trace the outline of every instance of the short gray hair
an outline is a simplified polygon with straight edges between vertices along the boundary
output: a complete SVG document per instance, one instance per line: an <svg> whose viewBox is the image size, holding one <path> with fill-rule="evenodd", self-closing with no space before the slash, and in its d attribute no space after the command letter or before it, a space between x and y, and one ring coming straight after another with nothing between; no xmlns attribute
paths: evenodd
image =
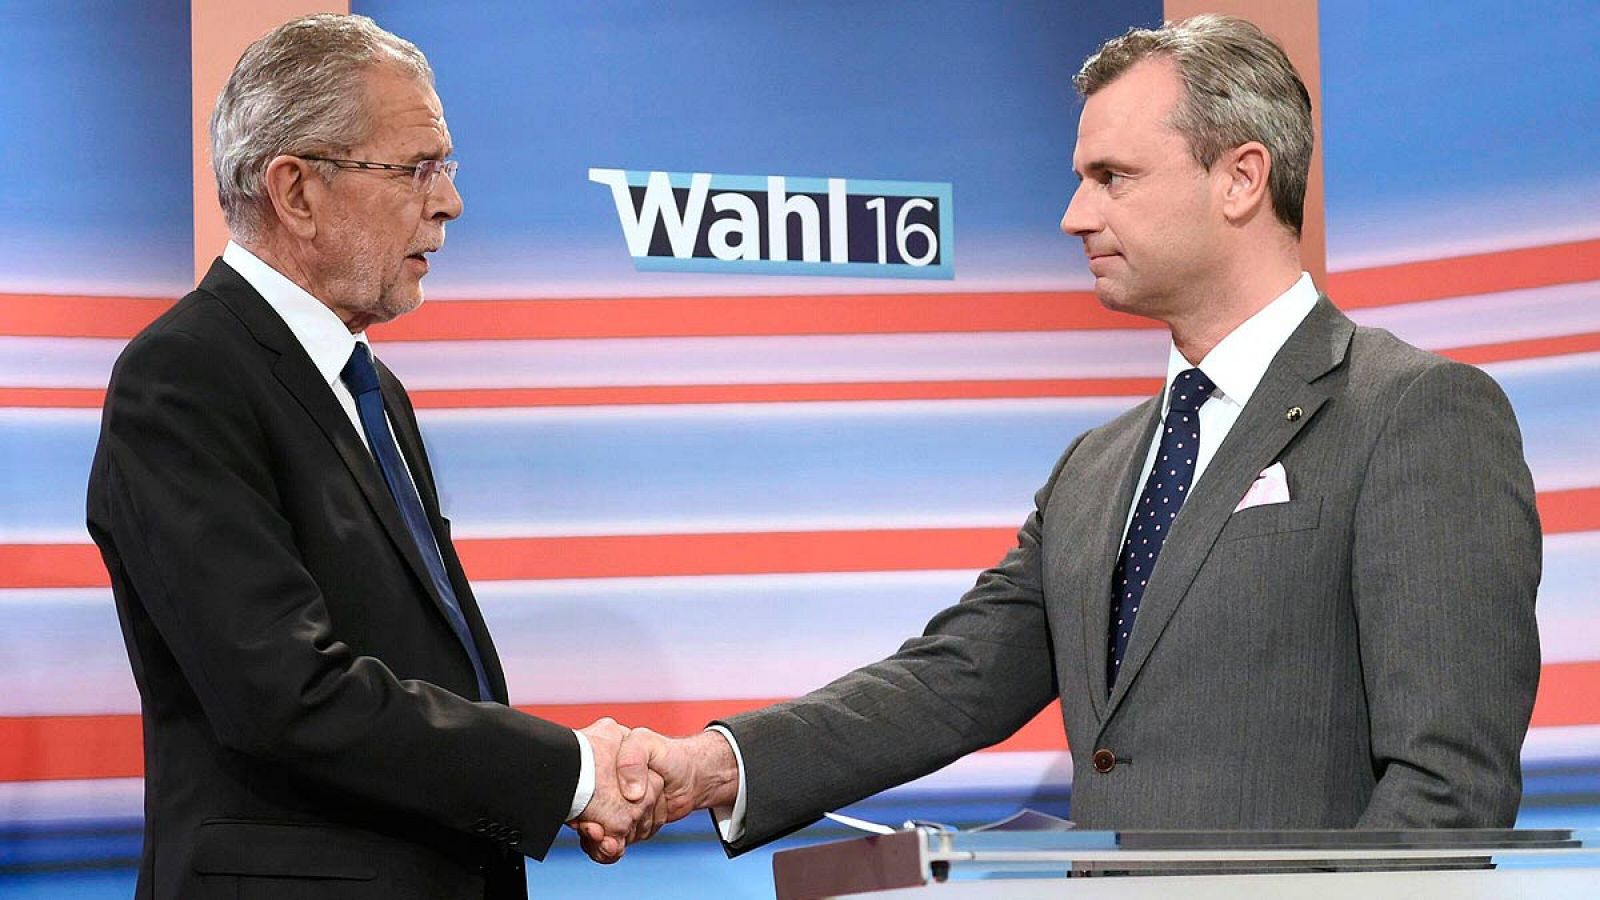
<svg viewBox="0 0 1600 900"><path fill-rule="evenodd" d="M1082 96L1089 97L1149 57L1171 59L1184 86L1184 94L1169 124L1185 138L1196 161L1207 170L1225 151L1254 140L1266 146L1271 158L1269 189L1276 217L1298 236L1303 224L1305 195L1314 138L1309 93L1279 44L1253 24L1235 17L1207 14L1149 29L1133 29L1109 41L1087 59L1072 82Z"/></svg>
<svg viewBox="0 0 1600 900"><path fill-rule="evenodd" d="M231 232L245 238L255 237L263 225L266 202L265 171L271 160L281 155L341 153L365 140L373 125L367 113L365 74L374 66L391 65L433 84L433 70L420 50L413 44L380 28L372 19L357 15L316 14L291 20L251 44L242 55L219 96L209 126L212 166L224 215ZM334 174L329 166L315 163L326 179Z"/></svg>

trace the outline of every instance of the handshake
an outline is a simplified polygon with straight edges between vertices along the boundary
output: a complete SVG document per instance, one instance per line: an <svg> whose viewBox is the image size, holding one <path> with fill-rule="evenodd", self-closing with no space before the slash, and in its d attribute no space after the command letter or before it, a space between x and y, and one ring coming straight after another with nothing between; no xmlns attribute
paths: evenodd
<svg viewBox="0 0 1600 900"><path fill-rule="evenodd" d="M584 850L594 861L608 864L620 860L627 845L649 839L664 825L682 818L697 809L733 807L739 791L739 771L733 749L723 734L709 730L690 737L671 739L644 728L629 729L609 718L602 718L581 730L594 750L595 790L585 809L568 824L578 833Z"/></svg>

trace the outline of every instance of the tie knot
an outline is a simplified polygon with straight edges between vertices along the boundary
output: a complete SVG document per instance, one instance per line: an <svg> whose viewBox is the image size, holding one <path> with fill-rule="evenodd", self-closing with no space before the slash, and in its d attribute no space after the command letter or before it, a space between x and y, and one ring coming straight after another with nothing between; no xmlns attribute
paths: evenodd
<svg viewBox="0 0 1600 900"><path fill-rule="evenodd" d="M1182 372L1175 378L1170 391L1168 410L1196 411L1204 403L1215 390L1215 384L1198 368L1191 368Z"/></svg>
<svg viewBox="0 0 1600 900"><path fill-rule="evenodd" d="M365 393L378 390L379 384L377 375L370 350L366 343L357 341L348 362L341 372L341 379L356 397Z"/></svg>

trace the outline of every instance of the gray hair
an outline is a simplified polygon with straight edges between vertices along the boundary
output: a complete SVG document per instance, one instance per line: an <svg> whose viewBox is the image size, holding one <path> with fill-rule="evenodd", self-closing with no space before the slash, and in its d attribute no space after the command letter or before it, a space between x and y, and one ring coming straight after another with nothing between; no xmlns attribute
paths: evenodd
<svg viewBox="0 0 1600 900"><path fill-rule="evenodd" d="M1207 170L1226 151L1254 140L1266 147L1272 159L1268 183L1275 216L1298 236L1303 223L1305 194L1314 139L1309 93L1279 44L1249 21L1208 13L1152 29L1134 29L1108 41L1087 59L1072 82L1082 97L1092 96L1142 60L1158 57L1172 60L1185 90L1169 124L1187 140L1193 158Z"/></svg>
<svg viewBox="0 0 1600 900"><path fill-rule="evenodd" d="M316 14L289 21L248 46L220 94L209 124L212 164L224 217L232 233L244 238L255 237L264 223L266 167L277 156L337 154L362 143L374 125L368 114L365 75L373 66L392 65L432 84L432 68L417 46L380 28L372 19L357 15ZM333 176L332 166L314 163L325 179Z"/></svg>

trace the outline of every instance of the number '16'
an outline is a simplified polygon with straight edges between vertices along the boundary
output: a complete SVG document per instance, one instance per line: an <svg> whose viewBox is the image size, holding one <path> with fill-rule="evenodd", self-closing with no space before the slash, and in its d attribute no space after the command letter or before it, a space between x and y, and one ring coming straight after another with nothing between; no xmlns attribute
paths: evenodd
<svg viewBox="0 0 1600 900"><path fill-rule="evenodd" d="M901 259L913 266L925 266L935 258L938 252L938 236L929 226L921 223L907 223L908 214L914 209L932 211L934 207L931 201L921 198L911 198L902 204L897 215L895 225L897 246ZM875 211L877 218L877 244L879 264L887 264L887 236L885 198L879 197L865 203L867 209ZM908 250L908 237L914 234L922 234L927 244L925 253L914 257Z"/></svg>

